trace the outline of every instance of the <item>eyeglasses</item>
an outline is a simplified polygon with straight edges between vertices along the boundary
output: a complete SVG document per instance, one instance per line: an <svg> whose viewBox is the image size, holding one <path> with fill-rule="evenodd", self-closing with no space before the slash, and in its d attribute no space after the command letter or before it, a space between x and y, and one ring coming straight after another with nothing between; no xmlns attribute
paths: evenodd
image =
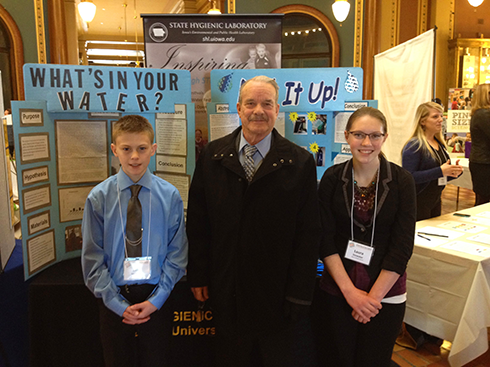
<svg viewBox="0 0 490 367"><path fill-rule="evenodd" d="M360 131L349 131L348 133L353 135L356 140L360 140L362 141L368 136L371 142L377 142L381 140L385 135L385 134L378 132L368 134Z"/></svg>

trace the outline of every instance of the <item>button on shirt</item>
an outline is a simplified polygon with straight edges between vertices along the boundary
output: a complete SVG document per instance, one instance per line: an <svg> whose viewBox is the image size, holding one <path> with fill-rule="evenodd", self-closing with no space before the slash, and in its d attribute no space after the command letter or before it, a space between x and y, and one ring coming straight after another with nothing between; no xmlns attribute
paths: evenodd
<svg viewBox="0 0 490 367"><path fill-rule="evenodd" d="M270 149L272 137L272 135L270 132L266 137L256 144L257 150L258 151L253 155L255 171L256 173L261 164L264 157L266 156ZM243 167L245 159L245 154L244 149L245 145L249 144L245 138L243 134L243 130L242 130L238 147L239 156L239 160Z"/></svg>
<svg viewBox="0 0 490 367"><path fill-rule="evenodd" d="M167 299L176 282L184 275L187 262L187 241L185 230L182 200L176 188L167 182L155 176L148 169L137 184L142 186L139 197L142 207L142 225L143 229L142 248L142 256L151 256L151 278L147 280L124 281L123 264L125 257L125 246L123 230L126 226L126 215L128 202L131 196L130 186L135 184L121 169L118 174L110 177L98 185L89 193L85 206L82 225L83 244L82 253L82 269L85 283L97 298L102 298L107 307L120 316L130 304L120 295L118 286L129 284L154 284L158 286L148 300L159 309ZM150 196L151 198L151 224L149 222ZM119 188L120 208L118 196L118 186Z"/></svg>

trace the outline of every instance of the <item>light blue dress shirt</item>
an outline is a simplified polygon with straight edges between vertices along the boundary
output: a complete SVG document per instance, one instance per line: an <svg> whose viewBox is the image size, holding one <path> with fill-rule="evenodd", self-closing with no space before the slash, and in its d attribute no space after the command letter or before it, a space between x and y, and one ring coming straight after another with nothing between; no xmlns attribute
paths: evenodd
<svg viewBox="0 0 490 367"><path fill-rule="evenodd" d="M266 156L270 149L272 137L272 133L270 133L258 143L254 145L257 147L257 152L253 155L255 171L257 171L261 164L263 159ZM239 160L243 167L245 159L245 155L244 150L245 145L249 144L245 138L243 134L243 129L240 135L240 139L238 147L239 156Z"/></svg>
<svg viewBox="0 0 490 367"><path fill-rule="evenodd" d="M118 174L110 177L98 185L89 193L85 206L82 225L83 245L81 258L84 282L97 298L102 298L105 305L112 311L121 316L130 303L119 292L118 286L129 284L153 284L158 285L148 300L159 309L164 304L177 281L185 274L188 246L185 231L184 217L182 200L177 189L169 183L147 171L137 183L142 186L138 197L142 207L142 257L151 256L151 276L149 280L135 281L124 281L123 262L125 258L125 247L124 234L128 202L131 196L130 186L135 183L120 169ZM151 207L151 223L149 212Z"/></svg>

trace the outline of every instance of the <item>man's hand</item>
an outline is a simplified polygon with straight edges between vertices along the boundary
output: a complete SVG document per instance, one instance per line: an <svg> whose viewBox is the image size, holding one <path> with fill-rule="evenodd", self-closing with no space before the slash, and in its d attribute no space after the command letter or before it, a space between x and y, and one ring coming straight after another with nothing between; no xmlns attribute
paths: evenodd
<svg viewBox="0 0 490 367"><path fill-rule="evenodd" d="M146 322L150 319L150 315L154 312L157 311L157 307L152 304L152 303L148 301L144 301L144 302L133 305L128 307L123 314L123 323L132 325L141 324Z"/></svg>
<svg viewBox="0 0 490 367"><path fill-rule="evenodd" d="M204 302L209 298L208 291L208 287L206 286L204 287L199 287L191 288L193 294L196 300L203 302Z"/></svg>

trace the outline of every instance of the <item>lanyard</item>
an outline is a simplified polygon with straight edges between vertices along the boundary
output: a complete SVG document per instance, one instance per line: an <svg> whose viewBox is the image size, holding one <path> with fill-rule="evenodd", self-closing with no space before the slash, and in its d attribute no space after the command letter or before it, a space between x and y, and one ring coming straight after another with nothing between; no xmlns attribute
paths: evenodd
<svg viewBox="0 0 490 367"><path fill-rule="evenodd" d="M121 224L121 228L123 236L124 241L125 257L126 258L128 258L128 256L126 244L127 239L123 223L122 211L121 207L120 196L120 189L117 181L117 187L118 199L120 216ZM150 189L149 211L148 230L147 256L149 256L150 239L151 219L151 201L152 203L151 196L152 194Z"/></svg>
<svg viewBox="0 0 490 367"><path fill-rule="evenodd" d="M374 236L375 230L375 223L377 212L377 202L378 194L379 176L379 172L380 170L378 168L377 175L376 190L375 194L374 203L374 211L373 218L372 233L370 246L373 247ZM354 180L354 171L352 167L352 194L351 215L351 238L353 242L354 240L354 229L353 231L354 225L354 206L355 198L354 185L355 187Z"/></svg>

